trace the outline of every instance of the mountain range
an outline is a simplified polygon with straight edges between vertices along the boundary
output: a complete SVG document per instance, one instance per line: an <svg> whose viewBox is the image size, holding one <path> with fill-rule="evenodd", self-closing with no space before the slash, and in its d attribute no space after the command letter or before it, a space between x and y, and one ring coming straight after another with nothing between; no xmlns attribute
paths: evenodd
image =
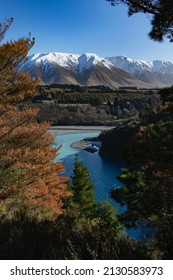
<svg viewBox="0 0 173 280"><path fill-rule="evenodd" d="M97 85L105 85L113 88L122 87L157 88L173 85L173 62L157 60L153 61L136 60L123 56L106 57L106 58L101 57L96 54L87 53L83 54L61 53L55 52L53 53L39 53L29 56L27 61L20 64L19 69L25 71L29 72L32 78L39 77L40 81L40 84L77 84L90 86Z"/></svg>

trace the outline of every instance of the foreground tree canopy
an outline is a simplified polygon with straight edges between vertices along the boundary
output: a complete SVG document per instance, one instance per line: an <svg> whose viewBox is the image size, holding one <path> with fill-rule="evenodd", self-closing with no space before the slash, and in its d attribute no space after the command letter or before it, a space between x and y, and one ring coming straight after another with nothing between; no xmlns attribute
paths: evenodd
<svg viewBox="0 0 173 280"><path fill-rule="evenodd" d="M159 93L163 102L163 106L159 108L157 113L155 113L155 118L149 116L146 124L144 123L140 125L138 132L133 139L126 150L125 159L128 165L128 169L123 169L119 178L123 185L122 187L114 190L112 192L113 197L121 204L126 206L126 211L120 215L121 221L127 226L132 227L138 224L139 222L154 229L155 234L153 237L152 247L153 254L152 258L165 259L172 259L173 255L173 247L172 243L173 235L172 225L173 215L173 134L173 88L161 89Z"/></svg>
<svg viewBox="0 0 173 280"><path fill-rule="evenodd" d="M128 8L128 12L129 16L139 12L152 15L151 23L152 27L152 29L150 33L149 34L150 38L156 41L163 41L163 38L166 37L172 42L173 40L173 1L171 0L119 0L105 0L109 2L114 6L120 4L125 4Z"/></svg>
<svg viewBox="0 0 173 280"><path fill-rule="evenodd" d="M47 123L38 124L35 118L39 110L30 108L27 102L33 98L37 92L38 80L32 80L28 73L21 72L17 71L17 67L21 61L26 60L27 54L34 43L34 39L27 37L0 45L0 215L7 216L18 209L25 208L32 213L36 213L39 217L57 215L62 214L63 198L68 195L66 187L67 177L58 176L64 169L61 163L54 164L53 161L58 150L50 147L53 143L53 138L47 131L49 124ZM0 41L2 41L7 30L14 19L9 19L0 25ZM21 107L21 103L26 105Z"/></svg>

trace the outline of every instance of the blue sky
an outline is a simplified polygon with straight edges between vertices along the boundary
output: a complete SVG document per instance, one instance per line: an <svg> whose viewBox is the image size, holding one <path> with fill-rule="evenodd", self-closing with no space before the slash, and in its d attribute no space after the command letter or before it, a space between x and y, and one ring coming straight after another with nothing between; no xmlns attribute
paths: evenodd
<svg viewBox="0 0 173 280"><path fill-rule="evenodd" d="M13 39L17 39L20 37L27 36L29 31L36 40L34 47L30 50L30 54L40 52L60 52L83 53L87 52L92 53L96 53L101 56L113 56L124 55L136 59L152 60L156 59L169 60L173 61L173 45L167 40L162 44L150 40L147 35L150 30L150 19L140 13L129 18L127 15L127 9L123 6L113 7L105 0L1 0L0 11L0 18L1 22L5 18L14 17L14 21L6 36L6 40Z"/></svg>

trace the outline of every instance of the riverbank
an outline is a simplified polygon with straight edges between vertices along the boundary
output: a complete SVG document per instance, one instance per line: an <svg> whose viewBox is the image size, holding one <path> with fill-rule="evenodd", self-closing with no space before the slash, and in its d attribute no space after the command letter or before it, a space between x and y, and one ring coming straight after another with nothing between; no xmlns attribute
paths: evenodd
<svg viewBox="0 0 173 280"><path fill-rule="evenodd" d="M89 133L96 132L100 133L100 132L109 130L113 128L115 128L111 126L51 126L49 130L54 137L59 136L74 134ZM88 150L89 148L90 143L87 140L87 134L84 141L84 139L83 139L79 141L76 141L73 143L71 145L72 148L83 150Z"/></svg>
<svg viewBox="0 0 173 280"><path fill-rule="evenodd" d="M113 126L52 126L51 128L50 126L49 132L55 136L63 135L76 134L86 133L95 132L99 132L108 130L114 128Z"/></svg>

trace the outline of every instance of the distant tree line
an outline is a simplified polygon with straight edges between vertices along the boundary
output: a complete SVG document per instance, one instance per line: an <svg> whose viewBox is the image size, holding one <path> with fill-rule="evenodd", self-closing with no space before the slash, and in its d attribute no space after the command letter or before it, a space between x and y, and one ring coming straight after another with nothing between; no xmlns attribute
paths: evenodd
<svg viewBox="0 0 173 280"><path fill-rule="evenodd" d="M158 95L156 91L148 90L143 91L135 90L125 90L121 90L111 93L99 93L94 92L90 93L86 92L80 93L79 92L69 93L65 87L63 91L57 92L57 88L53 90L52 88L49 90L43 88L41 94L38 94L32 101L32 106L35 107L35 106L40 108L37 120L42 121L48 120L51 121L52 125L64 124L71 125L75 124L94 125L105 125L109 124L114 125L116 119L128 119L134 117L138 119L139 114L141 114L148 109L154 110L160 104L160 100Z"/></svg>

